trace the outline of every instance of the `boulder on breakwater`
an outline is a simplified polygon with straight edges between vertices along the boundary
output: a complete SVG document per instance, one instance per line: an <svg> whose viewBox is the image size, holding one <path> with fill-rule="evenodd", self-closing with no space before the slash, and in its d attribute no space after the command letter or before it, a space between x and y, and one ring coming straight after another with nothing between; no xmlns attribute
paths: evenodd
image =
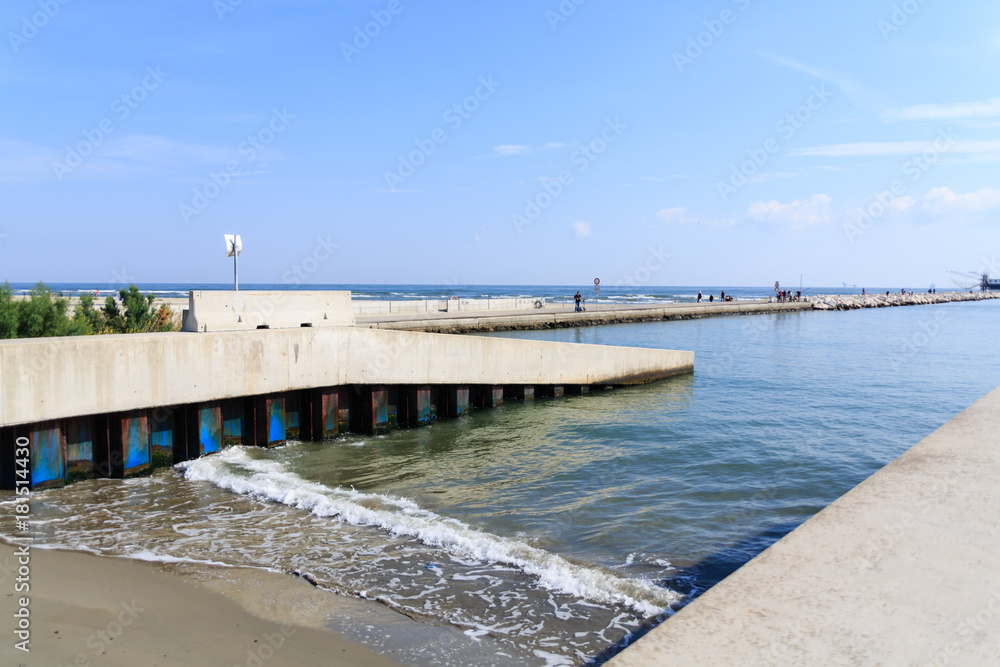
<svg viewBox="0 0 1000 667"><path fill-rule="evenodd" d="M888 295L882 294L875 294L848 296L838 296L824 295L809 298L814 310L843 310L900 306L926 305L965 301L975 301L1000 298L1000 293L988 292L944 292L942 293L915 293L911 296L907 294L892 293Z"/></svg>

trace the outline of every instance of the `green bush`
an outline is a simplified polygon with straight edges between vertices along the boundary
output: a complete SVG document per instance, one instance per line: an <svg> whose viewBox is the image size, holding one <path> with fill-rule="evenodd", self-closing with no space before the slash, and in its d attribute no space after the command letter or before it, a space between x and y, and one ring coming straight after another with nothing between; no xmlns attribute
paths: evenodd
<svg viewBox="0 0 1000 667"><path fill-rule="evenodd" d="M17 302L17 338L27 338L76 335L87 333L78 323L73 323L67 315L68 301L64 298L54 298L51 290L40 281L31 291L28 298Z"/></svg>
<svg viewBox="0 0 1000 667"><path fill-rule="evenodd" d="M119 290L119 295L124 308L120 308L114 297L108 296L101 310L94 309L94 297L88 294L82 295L72 319L68 315L69 305L67 299L53 296L51 289L39 281L25 300L15 300L9 282L0 289L0 338L26 338L113 333L141 333L171 331L176 329L175 319L169 306L163 305L156 309L154 294L143 295L135 285Z"/></svg>
<svg viewBox="0 0 1000 667"><path fill-rule="evenodd" d="M13 292L11 286L6 281L4 285L0 290L0 339L8 339L17 337L18 321L17 303L13 300Z"/></svg>
<svg viewBox="0 0 1000 667"><path fill-rule="evenodd" d="M86 333L93 334L102 333L106 331L107 325L103 312L94 309L94 297L88 293L80 296L78 305L72 321L78 323L86 329Z"/></svg>

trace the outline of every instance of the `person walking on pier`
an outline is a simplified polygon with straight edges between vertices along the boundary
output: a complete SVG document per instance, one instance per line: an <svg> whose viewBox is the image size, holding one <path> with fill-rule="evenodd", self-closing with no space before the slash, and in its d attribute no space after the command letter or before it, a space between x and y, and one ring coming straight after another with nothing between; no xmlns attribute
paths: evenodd
<svg viewBox="0 0 1000 667"><path fill-rule="evenodd" d="M574 297L575 303L575 312L581 312L582 296L579 290Z"/></svg>
<svg viewBox="0 0 1000 667"><path fill-rule="evenodd" d="M701 291L700 290L697 296L697 301L699 304L702 300L702 298L703 296Z"/></svg>

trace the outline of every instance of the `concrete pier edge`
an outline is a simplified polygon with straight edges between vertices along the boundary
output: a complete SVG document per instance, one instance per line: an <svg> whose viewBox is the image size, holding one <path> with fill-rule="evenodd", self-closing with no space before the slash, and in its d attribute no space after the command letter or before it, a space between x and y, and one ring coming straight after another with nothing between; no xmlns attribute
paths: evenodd
<svg viewBox="0 0 1000 667"><path fill-rule="evenodd" d="M762 300L749 301L655 304L645 305L591 304L585 312L574 312L572 306L551 304L542 309L499 312L487 309L470 309L463 312L421 310L373 315L356 312L356 326L379 329L418 331L432 333L477 333L522 330L552 329L617 324L697 319L720 316L739 316L790 313L810 311L833 311L940 304L998 299L1000 293L986 292L965 293L949 292L939 294L842 296L814 296L805 301L779 303Z"/></svg>
<svg viewBox="0 0 1000 667"><path fill-rule="evenodd" d="M610 661L610 667L642 667L664 665L858 665L863 664L1000 665L1000 389L996 389L698 598Z"/></svg>

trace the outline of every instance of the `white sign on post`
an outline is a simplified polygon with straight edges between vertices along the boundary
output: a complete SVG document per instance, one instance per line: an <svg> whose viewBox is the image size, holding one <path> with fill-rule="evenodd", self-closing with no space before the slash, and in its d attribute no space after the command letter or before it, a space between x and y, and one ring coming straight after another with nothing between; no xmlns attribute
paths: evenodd
<svg viewBox="0 0 1000 667"><path fill-rule="evenodd" d="M225 234L225 239L227 248L226 257L234 257L234 291L238 291L238 257L242 250L242 241L240 235Z"/></svg>

